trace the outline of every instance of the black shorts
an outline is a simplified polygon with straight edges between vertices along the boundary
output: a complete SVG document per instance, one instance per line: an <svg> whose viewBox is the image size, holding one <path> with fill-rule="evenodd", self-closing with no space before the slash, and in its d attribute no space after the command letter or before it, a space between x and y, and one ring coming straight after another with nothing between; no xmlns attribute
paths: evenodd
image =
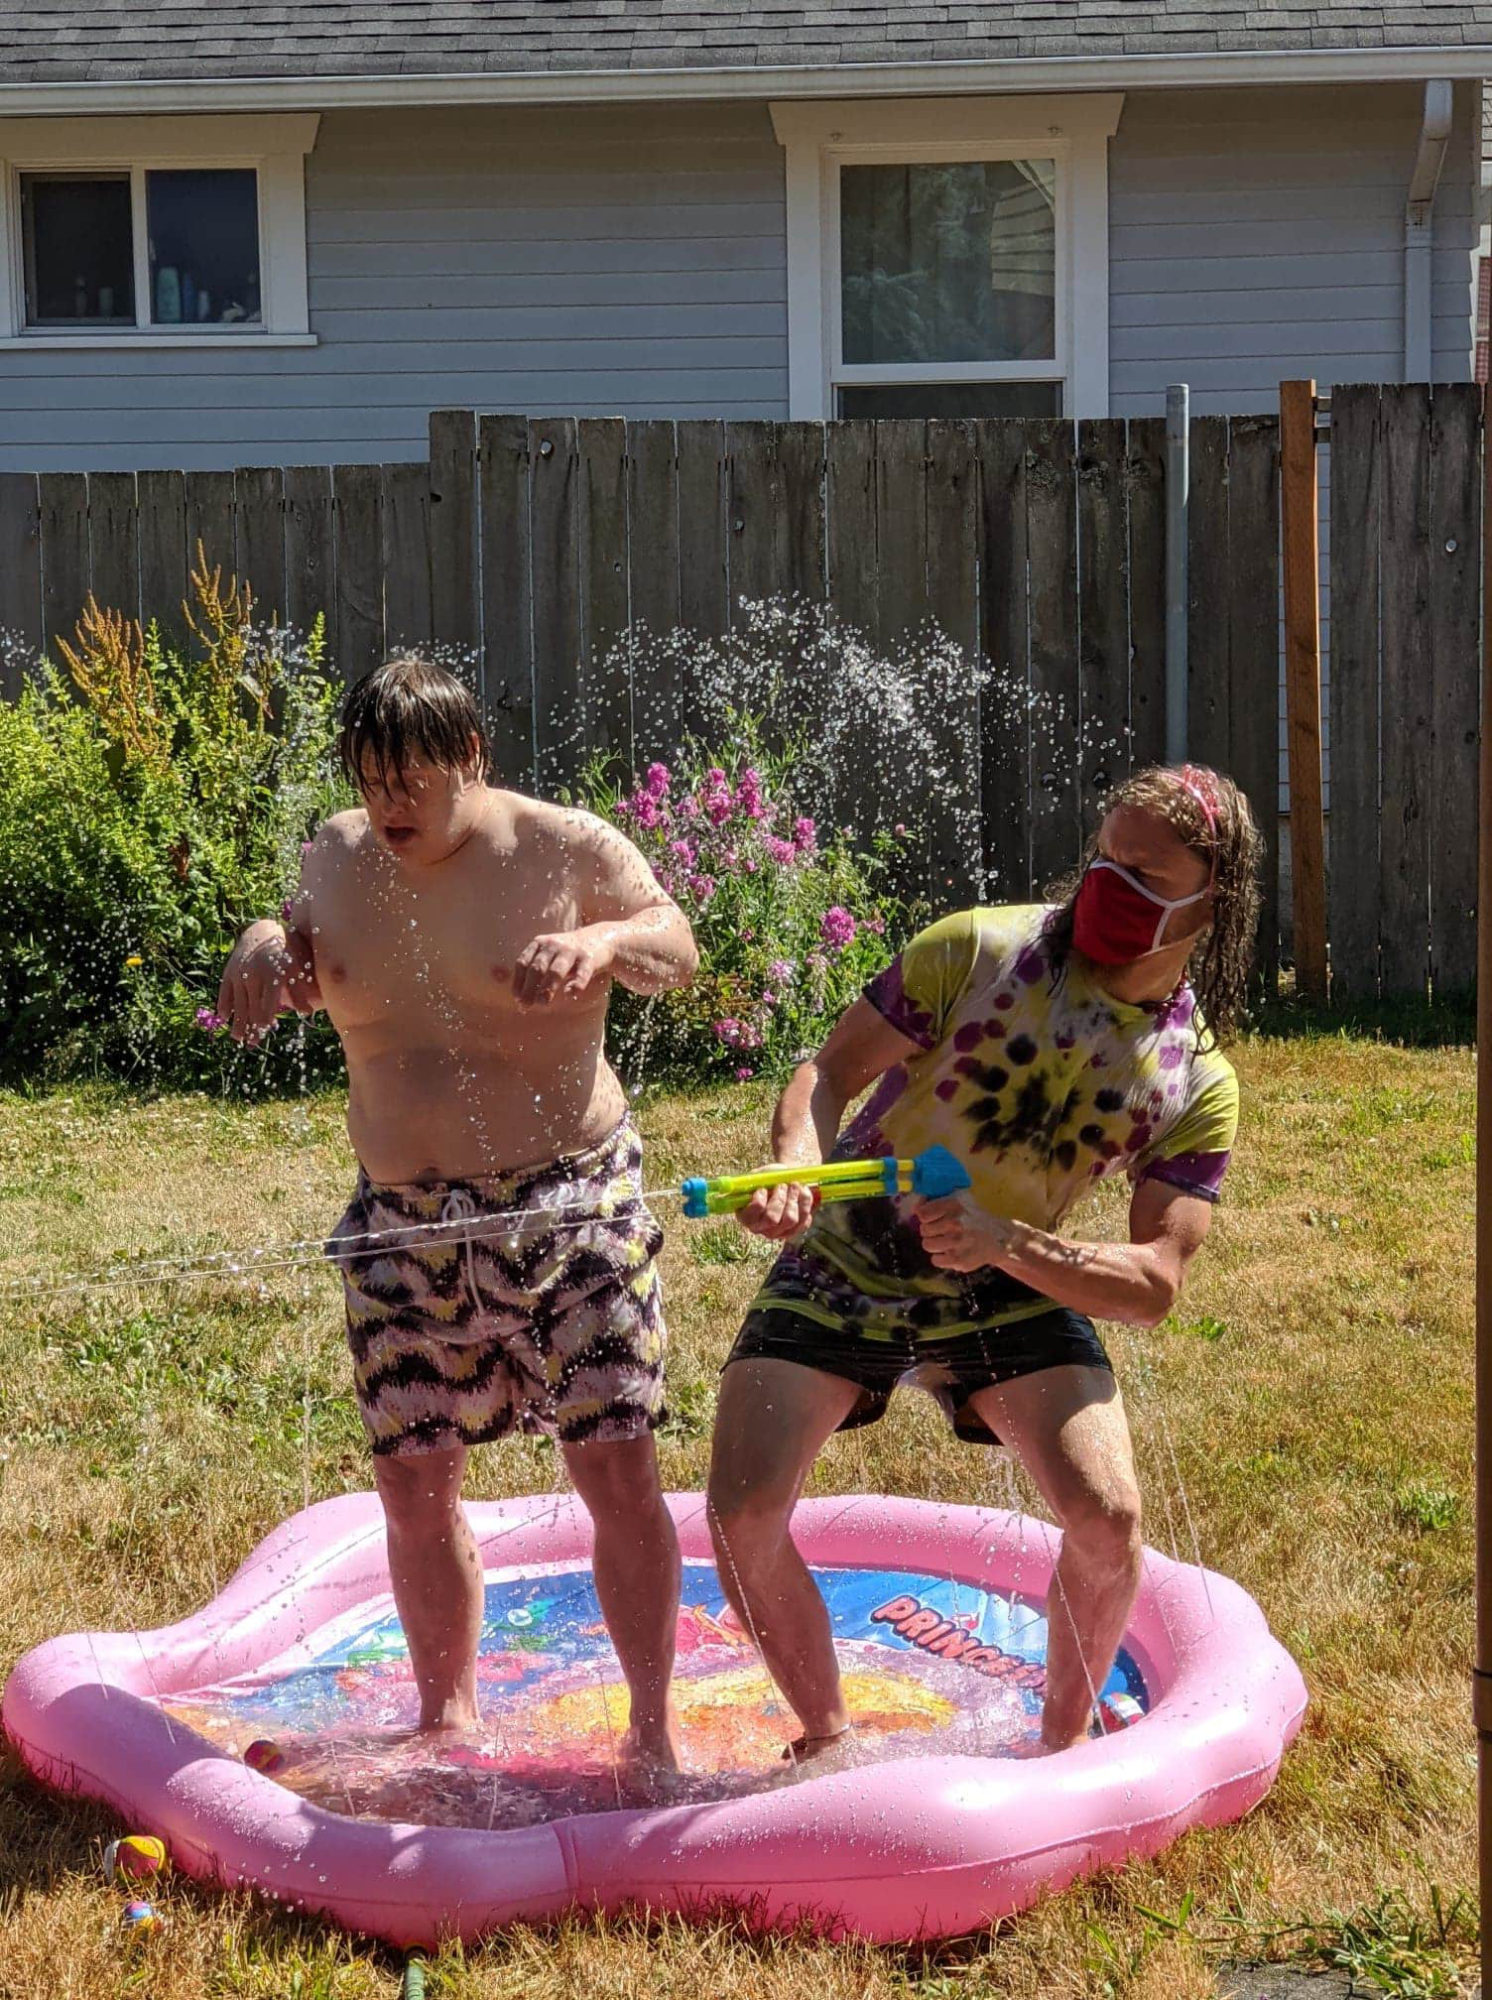
<svg viewBox="0 0 1492 2000"><path fill-rule="evenodd" d="M789 1308L773 1306L750 1311L724 1365L755 1358L787 1360L854 1383L862 1394L837 1428L847 1430L878 1422L886 1412L893 1391L902 1384L927 1390L945 1411L957 1437L972 1444L999 1445L1002 1441L971 1407L971 1396L986 1388L1057 1366L1086 1365L1112 1372L1112 1365L1090 1319L1061 1306L1023 1320L940 1338L906 1336L888 1340L835 1331Z"/></svg>

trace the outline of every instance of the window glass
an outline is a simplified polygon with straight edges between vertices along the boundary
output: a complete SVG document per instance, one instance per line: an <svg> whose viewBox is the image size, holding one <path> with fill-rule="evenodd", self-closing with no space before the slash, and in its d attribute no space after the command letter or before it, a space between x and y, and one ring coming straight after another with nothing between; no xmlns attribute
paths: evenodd
<svg viewBox="0 0 1492 2000"><path fill-rule="evenodd" d="M37 327L133 324L135 315L130 178L127 174L90 176L24 173L21 181L26 324Z"/></svg>
<svg viewBox="0 0 1492 2000"><path fill-rule="evenodd" d="M259 323L261 316L257 178L253 169L173 169L147 171L146 180L152 319L162 325Z"/></svg>
<svg viewBox="0 0 1492 2000"><path fill-rule="evenodd" d="M842 360L845 364L991 362L1055 358L1055 169L1051 160L845 166L841 168Z"/></svg>

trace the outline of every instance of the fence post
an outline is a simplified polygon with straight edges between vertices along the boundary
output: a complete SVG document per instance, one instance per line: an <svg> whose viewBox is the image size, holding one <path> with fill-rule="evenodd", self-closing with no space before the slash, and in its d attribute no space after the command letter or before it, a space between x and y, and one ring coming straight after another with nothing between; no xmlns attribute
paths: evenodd
<svg viewBox="0 0 1492 2000"><path fill-rule="evenodd" d="M1310 999L1325 1000L1327 988L1327 959L1321 735L1321 682L1319 546L1316 453L1316 393L1314 380L1280 383L1282 541L1283 547L1287 734L1290 801L1292 904L1297 990Z"/></svg>
<svg viewBox="0 0 1492 2000"><path fill-rule="evenodd" d="M1173 765L1187 760L1189 743L1188 686L1188 539L1189 535L1190 437L1189 385L1169 385L1166 394L1165 516L1166 522L1165 563L1166 620L1165 635L1166 760Z"/></svg>
<svg viewBox="0 0 1492 2000"><path fill-rule="evenodd" d="M1482 522L1483 590L1478 885L1476 1266L1475 1477L1476 1555L1476 1643L1473 1676L1473 1718L1478 1740L1478 1865L1483 1909L1492 1897L1492 730L1486 725L1492 698L1492 493L1492 390L1486 391L1483 406L1483 464L1484 496ZM1492 1925L1482 1925L1480 1952L1482 1992L1492 1992Z"/></svg>

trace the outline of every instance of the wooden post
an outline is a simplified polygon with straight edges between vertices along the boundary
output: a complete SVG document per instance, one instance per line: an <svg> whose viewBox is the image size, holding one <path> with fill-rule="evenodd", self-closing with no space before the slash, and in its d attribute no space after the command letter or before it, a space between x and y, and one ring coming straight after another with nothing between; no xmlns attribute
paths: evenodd
<svg viewBox="0 0 1492 2000"><path fill-rule="evenodd" d="M1324 1001L1327 989L1326 912L1322 791L1318 509L1315 437L1316 397L1314 380L1283 382L1280 386L1282 542L1283 546L1286 691L1294 954L1298 992L1309 998Z"/></svg>
<svg viewBox="0 0 1492 2000"><path fill-rule="evenodd" d="M1489 389L1483 403L1483 462L1484 500L1482 524L1483 582L1478 892L1476 1290L1475 1469L1476 1582L1476 1645L1473 1678L1473 1718L1478 1740L1479 1884L1483 1910L1492 1909L1492 728L1488 727L1492 689L1492 472L1492 393ZM1483 1922L1481 1938L1482 1993L1492 1993L1492 1923Z"/></svg>

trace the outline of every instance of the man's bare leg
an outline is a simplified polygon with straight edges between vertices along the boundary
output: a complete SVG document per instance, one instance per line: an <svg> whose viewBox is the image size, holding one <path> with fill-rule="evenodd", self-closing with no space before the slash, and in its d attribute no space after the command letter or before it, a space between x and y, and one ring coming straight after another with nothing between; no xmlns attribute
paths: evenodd
<svg viewBox="0 0 1492 2000"><path fill-rule="evenodd" d="M594 1532L593 1571L598 1599L630 1693L630 1723L621 1747L621 1762L645 1787L650 1775L677 1770L677 1752L669 1695L675 1649L680 1588L680 1557L674 1524L664 1502L652 1435L621 1441L562 1446L565 1465L576 1491L591 1515Z"/></svg>
<svg viewBox="0 0 1492 2000"><path fill-rule="evenodd" d="M476 1661L483 1615L483 1582L479 1552L459 1500L467 1451L461 1447L407 1456L375 1455L376 1484L384 1506L392 1587L420 1695L420 1730L469 1730L477 1726Z"/></svg>
<svg viewBox="0 0 1492 2000"><path fill-rule="evenodd" d="M827 1607L790 1535L791 1514L818 1452L859 1398L855 1384L798 1363L770 1358L750 1358L730 1363L721 1378L708 1491L708 1514L722 1588L762 1656L772 1680L799 1718L804 1736L794 1755L811 1758L845 1733L853 1721L844 1704Z"/></svg>
<svg viewBox="0 0 1492 2000"><path fill-rule="evenodd" d="M970 1400L978 1414L1020 1457L1062 1528L1062 1543L1048 1605L1047 1687L1042 1718L1042 1747L1055 1752L1086 1740L1097 1693L1111 1669L1138 1588L1141 1562L1140 1503L1127 1421L1116 1381L1105 1369L1064 1364L981 1391Z"/></svg>

